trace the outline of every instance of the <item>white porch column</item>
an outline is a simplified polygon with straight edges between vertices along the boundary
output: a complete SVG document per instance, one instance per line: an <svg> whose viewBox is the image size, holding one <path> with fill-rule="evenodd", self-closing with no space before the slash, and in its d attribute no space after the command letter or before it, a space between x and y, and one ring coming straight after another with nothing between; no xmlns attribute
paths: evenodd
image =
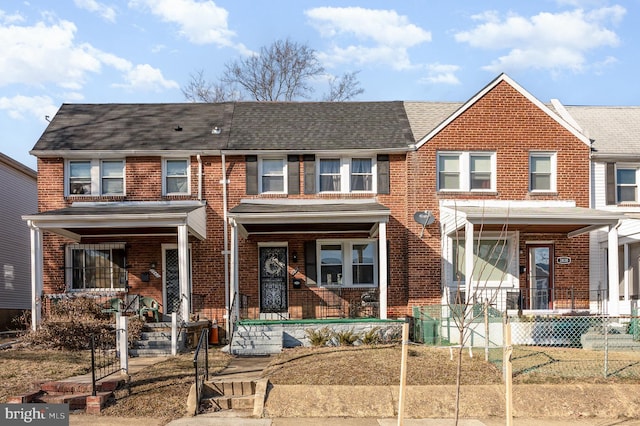
<svg viewBox="0 0 640 426"><path fill-rule="evenodd" d="M388 280L387 247L386 224L385 222L379 222L378 226L379 242L379 294L379 319L387 319L388 295Z"/></svg>
<svg viewBox="0 0 640 426"><path fill-rule="evenodd" d="M624 292L623 297L625 301L629 301L630 297L629 290L630 286L629 285L631 281L630 273L630 269L629 244L624 244L623 247L623 290Z"/></svg>
<svg viewBox="0 0 640 426"><path fill-rule="evenodd" d="M41 321L42 313L43 270L42 233L39 228L30 221L27 222L30 229L30 255L31 277L31 326L32 330L36 330Z"/></svg>
<svg viewBox="0 0 640 426"><path fill-rule="evenodd" d="M188 240L188 231L186 225L178 225L178 252L179 274L179 282L181 306L182 320L189 321L191 310L191 293L189 287L189 277Z"/></svg>
<svg viewBox="0 0 640 426"><path fill-rule="evenodd" d="M608 314L612 316L618 316L620 312L619 301L619 280L618 253L618 229L619 223L613 226L610 226L608 234L608 289L609 293L608 298Z"/></svg>
<svg viewBox="0 0 640 426"><path fill-rule="evenodd" d="M474 243L474 224L467 221L465 225L465 262L464 266L465 276L465 303L472 301L472 293L476 290L472 282L473 278L474 260L474 255L473 251Z"/></svg>
<svg viewBox="0 0 640 426"><path fill-rule="evenodd" d="M232 312L229 311L231 318L232 316L230 326L232 327L235 320L239 318L240 314L239 304L240 305L239 281L238 258L238 224L234 221L232 222L231 245L231 260L230 264L231 274L231 290Z"/></svg>

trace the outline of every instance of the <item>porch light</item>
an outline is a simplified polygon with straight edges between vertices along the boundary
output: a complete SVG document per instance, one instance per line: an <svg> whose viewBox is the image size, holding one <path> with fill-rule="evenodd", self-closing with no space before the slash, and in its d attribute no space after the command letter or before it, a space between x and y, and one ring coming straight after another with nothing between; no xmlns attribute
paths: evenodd
<svg viewBox="0 0 640 426"><path fill-rule="evenodd" d="M221 134L222 130L221 127L217 126L214 126L211 132L212 134L217 135Z"/></svg>
<svg viewBox="0 0 640 426"><path fill-rule="evenodd" d="M292 254L292 262L297 262L298 258L297 252L295 251L293 251Z"/></svg>

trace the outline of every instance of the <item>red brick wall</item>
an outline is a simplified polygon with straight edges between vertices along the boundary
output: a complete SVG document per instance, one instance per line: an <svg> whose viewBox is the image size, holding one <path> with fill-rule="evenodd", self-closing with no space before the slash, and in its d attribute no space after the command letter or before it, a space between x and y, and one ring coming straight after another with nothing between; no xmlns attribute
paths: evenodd
<svg viewBox="0 0 640 426"><path fill-rule="evenodd" d="M439 221L439 201L446 199L512 200L570 200L580 207L589 207L589 147L564 128L507 83L501 82L417 151L408 155L407 166L411 177L408 181L408 216L419 210L431 210L436 215L436 222L427 228L422 239L418 238L422 227L413 221L408 220L409 305L439 304L441 295L441 271ZM436 190L436 171L437 151L495 151L497 159L497 187L495 192L488 193L448 192L439 194ZM569 280L579 286L588 287L588 237L568 239L563 235L544 236L556 242L556 256L566 252L572 253L572 258L581 259L557 270L556 285L566 285ZM552 194L533 194L528 191L529 151L548 151L557 152L557 192ZM529 240L529 234L521 234L521 240Z"/></svg>

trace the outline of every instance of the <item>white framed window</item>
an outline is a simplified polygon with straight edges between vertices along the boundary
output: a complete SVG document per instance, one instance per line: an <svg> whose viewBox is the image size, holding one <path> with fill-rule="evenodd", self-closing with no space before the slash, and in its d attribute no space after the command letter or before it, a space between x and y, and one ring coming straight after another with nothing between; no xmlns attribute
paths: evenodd
<svg viewBox="0 0 640 426"><path fill-rule="evenodd" d="M496 156L495 152L438 152L437 157L437 185L438 191L495 191L496 185Z"/></svg>
<svg viewBox="0 0 640 426"><path fill-rule="evenodd" d="M616 165L616 203L638 203L638 187L640 168L630 165Z"/></svg>
<svg viewBox="0 0 640 426"><path fill-rule="evenodd" d="M319 192L337 192L341 193L360 192L375 193L377 189L376 186L376 163L374 158L370 157L328 157L318 159L317 174L317 183Z"/></svg>
<svg viewBox="0 0 640 426"><path fill-rule="evenodd" d="M190 159L163 159L163 193L166 195L186 195L190 194Z"/></svg>
<svg viewBox="0 0 640 426"><path fill-rule="evenodd" d="M65 182L65 194L70 195L125 195L125 161L121 159L112 159L98 160L94 159L92 160L69 160L66 164L65 171L67 178Z"/></svg>
<svg viewBox="0 0 640 426"><path fill-rule="evenodd" d="M378 269L377 248L377 240L364 240L317 240L318 266L318 277L317 281L320 285L330 287L340 286L347 287L372 287L378 285L377 273Z"/></svg>
<svg viewBox="0 0 640 426"><path fill-rule="evenodd" d="M67 288L71 290L91 290L99 291L124 290L127 285L127 278L125 244L121 243L110 243L108 244L76 244L67 246L65 263Z"/></svg>
<svg viewBox="0 0 640 426"><path fill-rule="evenodd" d="M283 158L262 158L259 163L260 185L259 191L262 193L287 193L287 161Z"/></svg>
<svg viewBox="0 0 640 426"><path fill-rule="evenodd" d="M550 152L532 152L529 156L529 190L532 192L556 192L556 153Z"/></svg>
<svg viewBox="0 0 640 426"><path fill-rule="evenodd" d="M494 233L486 233L481 236L476 234L473 244L474 259L472 284L477 287L492 287L499 286L508 287L515 280L517 264L515 234L511 233L507 236ZM466 281L465 260L465 240L450 237L451 275L451 284L455 287L463 287Z"/></svg>

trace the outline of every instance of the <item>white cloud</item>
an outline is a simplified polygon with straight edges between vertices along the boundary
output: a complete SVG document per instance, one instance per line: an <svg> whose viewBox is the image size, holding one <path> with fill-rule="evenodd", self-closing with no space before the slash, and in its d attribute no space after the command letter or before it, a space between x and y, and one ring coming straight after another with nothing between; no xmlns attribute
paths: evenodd
<svg viewBox="0 0 640 426"><path fill-rule="evenodd" d="M160 70L154 68L147 64L137 65L128 71L125 76L126 84L115 84L112 86L138 91L154 91L159 92L166 89L176 89L180 86L174 81L165 79Z"/></svg>
<svg viewBox="0 0 640 426"><path fill-rule="evenodd" d="M0 21L3 25L7 25L15 23L23 22L25 18L21 15L17 13L13 14L8 14L4 11L0 9Z"/></svg>
<svg viewBox="0 0 640 426"><path fill-rule="evenodd" d="M236 36L235 32L228 28L228 13L226 9L219 7L211 0L204 1L188 0L129 0L129 7L149 10L152 14L157 16L164 22L175 24L179 27L179 34L194 44L215 44L220 47L230 47L238 50L245 54L251 53L243 44L233 43L232 39Z"/></svg>
<svg viewBox="0 0 640 426"><path fill-rule="evenodd" d="M99 14L104 20L111 22L116 22L116 12L115 8L99 2L95 0L74 0L75 5L79 8L86 10L90 12Z"/></svg>
<svg viewBox="0 0 640 426"><path fill-rule="evenodd" d="M102 51L87 43L79 43L75 42L76 25L68 21L61 20L53 23L40 22L31 26L0 26L0 43L3 47L3 53L0 57L0 87L16 84L39 87L52 84L64 89L76 92L82 89L90 74L99 73L106 67L112 68L122 73L126 83L120 86L133 90L137 89L148 90L173 89L179 87L176 82L164 79L160 70L152 68L149 64L135 65L128 60L111 53ZM143 77L149 79L144 82Z"/></svg>
<svg viewBox="0 0 640 426"><path fill-rule="evenodd" d="M471 30L455 34L456 40L474 47L490 50L508 50L507 54L499 58L483 68L493 72L531 68L548 69L554 71L566 69L577 72L582 71L588 66L586 56L591 50L602 47L615 47L620 42L615 32L605 26L609 24L619 22L627 11L621 5L597 9L586 13L580 9L555 14L543 13L527 18L515 14L511 14L502 19L493 11L472 17L482 23Z"/></svg>
<svg viewBox="0 0 640 426"><path fill-rule="evenodd" d="M29 97L21 95L18 95L10 98L6 97L0 97L0 110L5 110L11 118L18 119L23 119L27 115L38 119L43 122L46 122L45 116L53 117L57 111L58 107L54 105L52 99L47 96L37 96Z"/></svg>
<svg viewBox="0 0 640 426"><path fill-rule="evenodd" d="M419 81L423 83L457 85L462 84L455 74L461 68L456 65L435 63L427 65L427 75Z"/></svg>
<svg viewBox="0 0 640 426"><path fill-rule="evenodd" d="M381 63L389 65L396 69L405 69L413 67L407 50L414 46L431 41L431 33L411 23L406 16L398 15L394 10L375 10L356 7L320 7L305 11L306 16L310 19L310 24L319 31L323 37L338 39L342 37L355 37L358 43L343 47L336 45L329 51L318 55L329 66L339 63L352 62L361 63Z"/></svg>

